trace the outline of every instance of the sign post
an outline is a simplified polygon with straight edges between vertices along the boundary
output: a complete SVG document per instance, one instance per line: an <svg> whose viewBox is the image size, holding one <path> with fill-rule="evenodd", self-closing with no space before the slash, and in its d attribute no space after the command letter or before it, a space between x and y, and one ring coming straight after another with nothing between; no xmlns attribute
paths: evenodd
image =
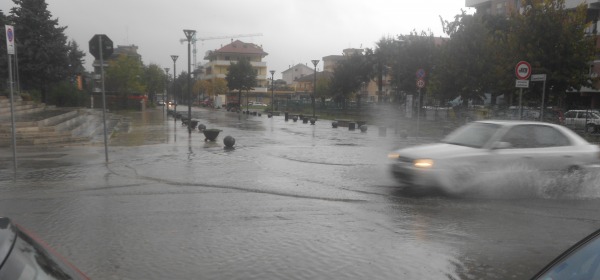
<svg viewBox="0 0 600 280"><path fill-rule="evenodd" d="M104 56L110 56L113 52L113 43L106 35L102 34L96 34L89 42L89 51L95 58L100 60L101 78L102 101L103 105L103 119L104 135L105 155L105 159L108 164L107 132L106 119L105 85L104 68Z"/></svg>
<svg viewBox="0 0 600 280"><path fill-rule="evenodd" d="M17 169L16 143L16 133L15 116L14 109L13 84L12 61L12 57L15 53L14 40L14 27L9 25L5 25L7 47L8 61L9 73L10 95L10 102L11 120L12 136L13 158L13 170L16 175Z"/></svg>
<svg viewBox="0 0 600 280"><path fill-rule="evenodd" d="M416 138L418 139L419 135L420 125L420 119L421 99L421 91L425 86L425 79L426 73L424 69L418 69L416 73L416 79L417 77L416 85L418 89L418 94L417 105L418 103L417 112L417 123Z"/></svg>
<svg viewBox="0 0 600 280"><path fill-rule="evenodd" d="M517 78L516 87L520 87L519 98L519 118L521 121L522 117L522 96L523 88L528 88L529 86L529 81L524 82L524 80L528 80L531 75L532 70L531 66L528 62L524 61L519 61L521 62L518 62L515 68L515 73Z"/></svg>

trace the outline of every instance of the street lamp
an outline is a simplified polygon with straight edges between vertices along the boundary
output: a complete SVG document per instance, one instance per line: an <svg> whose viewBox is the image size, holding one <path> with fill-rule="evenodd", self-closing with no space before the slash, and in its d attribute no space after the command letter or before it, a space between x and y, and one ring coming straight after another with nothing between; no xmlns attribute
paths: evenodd
<svg viewBox="0 0 600 280"><path fill-rule="evenodd" d="M163 102L163 113L165 109L164 109L166 106L168 111L168 106L166 102L165 104L165 94L167 98L168 101L168 95L169 77L169 72L170 68L166 68L166 66L164 69L166 74L166 78L165 93L163 96L162 100Z"/></svg>
<svg viewBox="0 0 600 280"><path fill-rule="evenodd" d="M172 57L174 67L172 68L174 69L173 76L173 88L172 92L174 104L174 109L173 116L176 123L176 110L177 102L175 86L176 74L176 60L178 59L178 55L171 55L171 59Z"/></svg>
<svg viewBox="0 0 600 280"><path fill-rule="evenodd" d="M316 74L317 76L316 67L320 61L318 60L312 60L312 62L314 66L314 79L313 88L312 103L313 114L313 118L316 122L315 111L315 105L316 87Z"/></svg>
<svg viewBox="0 0 600 280"><path fill-rule="evenodd" d="M271 104L272 102L271 107L271 111L273 114L274 108L274 77L273 79L275 71L276 70L270 70L270 72L272 76L271 83L272 81L272 95Z"/></svg>
<svg viewBox="0 0 600 280"><path fill-rule="evenodd" d="M186 30L188 29L184 30L183 31L186 37L188 44L188 75L187 79L188 91L188 131L191 136L192 127L191 122L191 108L192 104L191 93L191 68L190 70L191 62L191 40L194 35L197 32L194 30Z"/></svg>

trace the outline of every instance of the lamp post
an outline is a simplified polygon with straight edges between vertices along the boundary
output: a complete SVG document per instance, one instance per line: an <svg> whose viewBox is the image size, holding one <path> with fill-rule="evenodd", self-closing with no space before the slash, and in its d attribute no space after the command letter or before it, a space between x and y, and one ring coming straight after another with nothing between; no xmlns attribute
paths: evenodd
<svg viewBox="0 0 600 280"><path fill-rule="evenodd" d="M314 66L314 77L313 90L313 94L311 99L312 103L313 114L313 118L316 122L315 111L315 105L316 87L316 74L317 76L316 67L320 61L318 60L312 60L312 62Z"/></svg>
<svg viewBox="0 0 600 280"><path fill-rule="evenodd" d="M194 30L186 30L188 29L184 30L183 31L186 37L188 44L188 75L187 79L188 91L188 131L191 136L192 127L191 122L191 108L192 104L191 93L191 68L190 70L191 62L191 40L194 35L197 32Z"/></svg>
<svg viewBox="0 0 600 280"><path fill-rule="evenodd" d="M271 83L272 90L271 109L272 114L274 110L274 77L273 79L275 71L276 70L270 70L270 72L272 76L271 82L272 84Z"/></svg>
<svg viewBox="0 0 600 280"><path fill-rule="evenodd" d="M173 76L173 82L172 84L173 88L172 92L174 104L173 103L174 108L173 117L176 123L176 110L177 102L175 86L176 74L176 60L178 59L178 55L171 55L171 59L172 57L174 67L172 68L174 69Z"/></svg>
<svg viewBox="0 0 600 280"><path fill-rule="evenodd" d="M165 93L163 96L162 100L163 102L163 113L165 109L166 106L167 108L168 111L168 105L169 104L165 103L165 94L168 101L168 96L169 78L169 72L170 68L164 68L166 74L166 78Z"/></svg>

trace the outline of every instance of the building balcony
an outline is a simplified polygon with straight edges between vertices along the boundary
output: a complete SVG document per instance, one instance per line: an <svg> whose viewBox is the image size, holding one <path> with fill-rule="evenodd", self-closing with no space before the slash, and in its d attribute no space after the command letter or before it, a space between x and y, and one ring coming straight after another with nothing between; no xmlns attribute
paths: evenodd
<svg viewBox="0 0 600 280"><path fill-rule="evenodd" d="M236 63L236 61L222 60L216 60L209 62L209 64L217 66L224 66L228 67L232 63ZM252 61L250 62L253 67L266 67L268 63L264 62L256 62Z"/></svg>

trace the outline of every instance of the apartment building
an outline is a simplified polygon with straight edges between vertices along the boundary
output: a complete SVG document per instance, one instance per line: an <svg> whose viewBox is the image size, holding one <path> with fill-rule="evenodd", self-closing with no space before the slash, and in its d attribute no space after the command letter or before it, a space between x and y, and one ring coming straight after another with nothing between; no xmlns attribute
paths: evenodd
<svg viewBox="0 0 600 280"><path fill-rule="evenodd" d="M268 81L267 79L270 75L267 70L267 66L266 62L262 61L264 57L268 55L261 46L251 43L246 43L236 39L229 44L213 51L208 51L204 59L209 61L204 66L204 70L203 79L210 80L221 78L225 79L228 72L228 68L232 63L236 63L243 58L248 59L257 73L257 84L252 92L257 93L266 93L268 89Z"/></svg>
<svg viewBox="0 0 600 280"><path fill-rule="evenodd" d="M282 72L282 79L287 83L285 84L291 85L297 80L308 75L310 75L314 74L314 68L309 67L308 64L300 64L300 63L290 67L286 70Z"/></svg>

